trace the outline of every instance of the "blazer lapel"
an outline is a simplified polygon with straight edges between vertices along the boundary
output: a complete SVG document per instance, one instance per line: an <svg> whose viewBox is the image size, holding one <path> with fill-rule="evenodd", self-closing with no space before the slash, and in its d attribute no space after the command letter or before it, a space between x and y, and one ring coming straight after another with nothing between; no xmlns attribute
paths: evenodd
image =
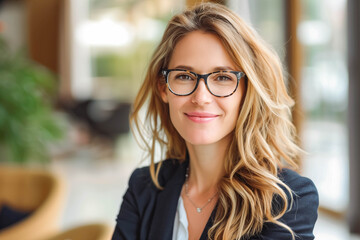
<svg viewBox="0 0 360 240"><path fill-rule="evenodd" d="M164 189L158 194L157 201L152 220L151 227L149 234L149 240L167 240L172 239L174 221L177 208L178 201L183 184L185 180L185 174L188 163L188 161L183 162L185 163L180 164L173 176L169 180L164 187Z"/></svg>

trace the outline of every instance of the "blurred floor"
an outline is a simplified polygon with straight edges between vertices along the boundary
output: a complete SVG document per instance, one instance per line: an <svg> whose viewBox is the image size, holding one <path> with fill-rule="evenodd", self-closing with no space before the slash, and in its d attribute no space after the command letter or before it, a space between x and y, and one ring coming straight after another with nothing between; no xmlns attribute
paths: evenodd
<svg viewBox="0 0 360 240"><path fill-rule="evenodd" d="M117 213L130 175L134 168L141 165L140 161L143 157L141 150L139 149L131 135L125 135L120 138L116 145L115 157L110 157L103 148L98 145L81 146L71 153L54 159L52 166L55 171L64 176L66 180L68 189L68 194L61 224L61 229L67 229L77 225L100 221L108 224L114 226ZM335 219L321 212L314 231L317 240L360 240L360 237L350 236L345 223L343 220Z"/></svg>

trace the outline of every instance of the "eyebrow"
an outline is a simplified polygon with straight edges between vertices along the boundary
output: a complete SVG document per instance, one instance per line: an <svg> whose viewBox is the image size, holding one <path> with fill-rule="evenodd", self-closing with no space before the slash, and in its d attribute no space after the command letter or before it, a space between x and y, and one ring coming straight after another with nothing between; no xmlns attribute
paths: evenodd
<svg viewBox="0 0 360 240"><path fill-rule="evenodd" d="M212 69L212 71L228 70L234 70L234 69L228 66L218 66ZM176 69L182 69L192 71L194 71L194 68L190 66L183 65L179 65L174 68Z"/></svg>

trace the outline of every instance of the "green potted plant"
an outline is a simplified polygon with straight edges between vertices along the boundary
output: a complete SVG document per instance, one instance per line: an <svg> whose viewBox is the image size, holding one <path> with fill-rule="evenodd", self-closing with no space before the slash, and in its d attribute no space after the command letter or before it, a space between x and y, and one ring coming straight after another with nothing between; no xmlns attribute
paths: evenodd
<svg viewBox="0 0 360 240"><path fill-rule="evenodd" d="M54 75L49 71L43 67L29 60L23 53L10 51L5 42L0 35L0 162L28 163L33 161L46 162L49 158L48 144L61 136L61 131L59 125L56 120L51 104L56 88Z"/></svg>

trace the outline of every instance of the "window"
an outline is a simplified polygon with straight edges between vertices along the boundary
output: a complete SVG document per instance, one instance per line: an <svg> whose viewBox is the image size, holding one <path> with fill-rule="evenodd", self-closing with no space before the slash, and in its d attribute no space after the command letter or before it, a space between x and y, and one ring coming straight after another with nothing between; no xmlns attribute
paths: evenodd
<svg viewBox="0 0 360 240"><path fill-rule="evenodd" d="M122 101L131 101L134 97L145 74L145 68L157 43L160 39L168 21L174 12L181 10L184 5L183 1L149 0L80 0L78 1L70 1L72 24L72 56L73 66L71 76L72 92L76 99L86 99L90 98L101 99L114 99Z"/></svg>
<svg viewBox="0 0 360 240"><path fill-rule="evenodd" d="M303 45L304 53L304 61L302 73L302 87L301 91L306 117L303 136L304 149L309 153L304 159L304 173L311 177L317 186L320 196L320 204L324 207L340 212L345 210L348 200L348 152L346 119L348 79L346 60L346 0L323 0L317 1L303 0L303 9L302 20L298 29L298 37Z"/></svg>

